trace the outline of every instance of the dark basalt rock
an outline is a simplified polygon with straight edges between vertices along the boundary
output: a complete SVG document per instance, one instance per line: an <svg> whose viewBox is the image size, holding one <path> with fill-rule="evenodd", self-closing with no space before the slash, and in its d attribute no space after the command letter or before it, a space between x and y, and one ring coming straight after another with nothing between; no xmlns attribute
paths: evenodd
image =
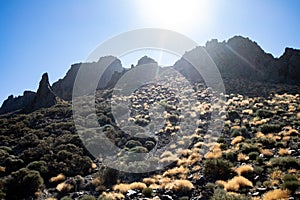
<svg viewBox="0 0 300 200"><path fill-rule="evenodd" d="M0 109L0 114L2 114L16 111L21 110L26 107L29 106L34 99L36 95L36 93L31 91L24 91L23 95L22 96L14 97L11 95L4 101Z"/></svg>
<svg viewBox="0 0 300 200"><path fill-rule="evenodd" d="M88 81L96 77L99 81L96 89L102 89L113 86L118 78L119 78L124 70L120 60L112 56L106 56L99 58L98 62L88 63L81 63L73 64L63 79L60 79L52 85L53 90L56 95L62 99L70 101L72 98L73 87L75 82L78 71L82 67L88 69L86 70L85 79ZM96 71L100 71L95 69L100 67L105 67L106 69L101 77L97 77Z"/></svg>
<svg viewBox="0 0 300 200"><path fill-rule="evenodd" d="M56 104L57 102L56 95L54 94L50 85L49 82L48 74L46 73L45 72L42 76L42 78L39 84L39 87L35 96L35 97L32 102L29 106L24 108L24 112L26 113L34 111L41 108L47 108L52 106Z"/></svg>
<svg viewBox="0 0 300 200"><path fill-rule="evenodd" d="M215 39L210 41L203 47L197 47L194 49L185 53L181 59L175 63L174 68L180 72L193 82L202 81L203 74L199 74L193 65L195 63L202 68L210 64L207 60L211 59L218 68L226 86L229 88L232 87L225 81L228 79L247 79L253 81L262 81L268 83L295 84L300 86L300 51L290 48L286 48L284 54L278 58L274 58L271 54L264 52L260 46L255 42L241 36L235 36L226 42L219 42Z"/></svg>

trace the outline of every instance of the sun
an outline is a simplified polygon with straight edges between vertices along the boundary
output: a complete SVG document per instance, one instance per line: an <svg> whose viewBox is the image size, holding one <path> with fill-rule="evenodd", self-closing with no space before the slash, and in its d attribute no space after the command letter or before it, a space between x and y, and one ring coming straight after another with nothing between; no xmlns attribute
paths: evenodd
<svg viewBox="0 0 300 200"><path fill-rule="evenodd" d="M199 28L206 29L211 22L212 18L212 14L211 10L212 6L212 1L204 0L137 0L136 3L137 11L139 15L141 22L147 25L159 27L176 31L185 32L189 32Z"/></svg>

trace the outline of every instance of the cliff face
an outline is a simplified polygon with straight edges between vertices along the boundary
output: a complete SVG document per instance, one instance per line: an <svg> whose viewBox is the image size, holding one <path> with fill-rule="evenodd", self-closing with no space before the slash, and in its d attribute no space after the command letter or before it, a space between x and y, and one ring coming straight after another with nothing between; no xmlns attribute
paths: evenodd
<svg viewBox="0 0 300 200"><path fill-rule="evenodd" d="M188 79L193 82L203 81L203 78L211 65L211 63L215 63L222 76L225 85L225 89L230 92L235 92L247 94L247 91L238 84L232 80L242 80L252 84L256 81L260 81L266 84L280 83L300 86L300 51L286 47L284 54L280 58L275 58L270 54L266 53L257 43L250 40L250 39L239 36L235 36L227 41L219 42L215 39L210 41L203 47L197 47L192 50L185 53L182 58L175 63L173 67L181 73ZM83 93L92 93L87 88L92 85L91 80L99 80L98 84L95 88L99 89L112 88L117 83L121 76L129 70L136 74L132 81L145 80L150 77L154 69L159 68L157 62L151 58L144 56L138 61L137 66L151 64L154 68L136 68L132 66L133 69L124 69L120 60L112 56L106 56L101 58L97 62L89 63L83 63L73 64L67 73L64 78L60 79L51 86L49 84L48 75L44 73L37 93L28 91L24 92L23 96L16 97L10 96L4 102L0 110L0 114L17 111L30 112L43 107L49 107L55 104L57 97L68 101L72 99L73 87L79 70L83 68L86 72L82 78L84 82L84 86L78 86ZM107 67L101 78L98 69ZM202 69L201 74L192 66L196 64ZM215 80L212 76L211 80Z"/></svg>
<svg viewBox="0 0 300 200"><path fill-rule="evenodd" d="M186 53L179 61L175 63L174 68L186 75L191 80L196 81L201 79L201 76L194 70L192 65L183 58L188 58L188 60L198 60L202 58L205 60L204 56L207 55L212 59L218 68L223 78L244 78L255 81L255 80L273 83L284 83L300 85L300 51L289 48L286 48L285 53L279 58L274 58L271 54L265 53L257 43L250 40L250 39L239 36L235 36L226 42L219 42L216 40L212 40L206 43L205 47L198 47ZM200 66L205 64L205 62L200 61Z"/></svg>
<svg viewBox="0 0 300 200"><path fill-rule="evenodd" d="M61 79L54 83L52 87L55 94L59 97L65 100L71 100L72 98L73 86L75 82L78 71L81 67L86 68L87 68L86 72L87 72L86 76L87 82L91 78L100 78L98 77L93 77L95 76L94 71L98 71L96 69L100 67L107 67L105 71L100 79L97 87L98 89L102 89L107 87L112 84L111 83L110 81L115 73L122 73L124 69L122 65L120 60L112 56L108 56L100 58L98 62L90 63L83 63L73 64L63 79Z"/></svg>
<svg viewBox="0 0 300 200"><path fill-rule="evenodd" d="M47 108L52 106L56 104L56 96L53 92L51 87L49 83L48 74L44 73L40 82L39 85L37 92L25 91L22 96L14 97L12 96L14 95L9 96L7 100L6 99L0 109L0 114L2 114L12 112L29 113L41 108Z"/></svg>
<svg viewBox="0 0 300 200"><path fill-rule="evenodd" d="M24 91L23 95L22 96L14 97L11 95L4 101L0 109L0 114L2 114L10 112L22 110L24 108L30 105L31 101L32 103L36 95L36 93L31 91Z"/></svg>

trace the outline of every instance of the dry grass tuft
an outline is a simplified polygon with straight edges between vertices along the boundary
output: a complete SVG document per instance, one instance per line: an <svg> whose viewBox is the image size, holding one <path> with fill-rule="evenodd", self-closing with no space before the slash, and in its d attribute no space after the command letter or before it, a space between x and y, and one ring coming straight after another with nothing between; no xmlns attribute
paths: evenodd
<svg viewBox="0 0 300 200"><path fill-rule="evenodd" d="M49 182L52 183L57 182L61 182L65 180L66 179L65 175L61 174L58 174L57 176L50 178Z"/></svg>
<svg viewBox="0 0 300 200"><path fill-rule="evenodd" d="M234 138L231 143L233 145L237 144L243 141L244 138L242 136L238 136Z"/></svg>
<svg viewBox="0 0 300 200"><path fill-rule="evenodd" d="M182 166L178 167L177 167L170 169L163 173L163 176L166 176L171 175L169 176L180 174L185 174L189 173L189 169Z"/></svg>
<svg viewBox="0 0 300 200"><path fill-rule="evenodd" d="M277 180L275 179L279 180L283 178L284 174L281 170L277 169L275 170L270 174L270 178L274 180Z"/></svg>
<svg viewBox="0 0 300 200"><path fill-rule="evenodd" d="M248 165L243 165L241 166L236 169L235 170L235 171L239 176L243 174L244 173L252 172L254 170L252 166Z"/></svg>
<svg viewBox="0 0 300 200"><path fill-rule="evenodd" d="M113 190L116 191L118 191L122 193L126 193L130 188L130 185L128 184L127 184L122 183L118 184L114 186L113 185Z"/></svg>
<svg viewBox="0 0 300 200"><path fill-rule="evenodd" d="M63 182L64 183L61 183L56 186L56 190L63 193L71 191L71 190L73 187L73 186L67 183Z"/></svg>
<svg viewBox="0 0 300 200"><path fill-rule="evenodd" d="M214 159L221 158L222 156L222 150L220 148L220 144L218 144L214 145L211 149L210 152L207 153L204 157L207 159Z"/></svg>
<svg viewBox="0 0 300 200"><path fill-rule="evenodd" d="M239 187L253 187L253 183L249 180L246 178L242 176L235 176L235 177L227 181L228 182L220 180L216 181L216 184L223 185L225 190L228 191L237 191L241 188Z"/></svg>
<svg viewBox="0 0 300 200"><path fill-rule="evenodd" d="M142 190L146 188L147 188L146 184L141 182L134 182L130 184L130 189L135 190L133 189Z"/></svg>
<svg viewBox="0 0 300 200"><path fill-rule="evenodd" d="M290 153L289 149L288 148L284 149L285 148L281 148L278 150L278 154L281 155L289 155Z"/></svg>
<svg viewBox="0 0 300 200"><path fill-rule="evenodd" d="M263 198L263 200L288 200L289 198L289 191L287 190L276 189L271 191L270 191L266 193L265 194Z"/></svg>
<svg viewBox="0 0 300 200"><path fill-rule="evenodd" d="M249 160L249 156L246 155L242 153L239 153L238 156L238 161L245 161Z"/></svg>
<svg viewBox="0 0 300 200"><path fill-rule="evenodd" d="M103 192L101 196L102 196L102 199L113 200L120 200L125 198L125 196L123 194L119 193L112 192L106 193L108 192Z"/></svg>
<svg viewBox="0 0 300 200"><path fill-rule="evenodd" d="M155 183L158 181L154 178L144 178L143 181L145 184L150 185Z"/></svg>
<svg viewBox="0 0 300 200"><path fill-rule="evenodd" d="M98 177L92 180L92 184L95 186L98 186L102 184L104 182Z"/></svg>
<svg viewBox="0 0 300 200"><path fill-rule="evenodd" d="M168 189L173 190L177 192L179 191L183 192L187 192L191 191L194 187L194 185L188 180L175 180L165 185L165 189Z"/></svg>
<svg viewBox="0 0 300 200"><path fill-rule="evenodd" d="M260 153L267 157L272 157L274 154L271 150L267 149L260 149L260 151L259 149Z"/></svg>

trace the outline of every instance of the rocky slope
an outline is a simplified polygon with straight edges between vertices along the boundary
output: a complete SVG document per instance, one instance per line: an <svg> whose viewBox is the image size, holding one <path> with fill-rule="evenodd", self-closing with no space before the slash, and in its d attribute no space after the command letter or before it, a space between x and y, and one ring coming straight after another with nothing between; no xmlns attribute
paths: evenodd
<svg viewBox="0 0 300 200"><path fill-rule="evenodd" d="M209 55L220 71L223 78L245 78L254 81L261 81L275 83L283 83L300 85L300 78L296 78L300 76L300 51L295 49L286 48L284 54L279 58L275 58L270 54L263 51L259 45L248 38L245 38L241 36L235 36L227 41L219 42L215 39L206 43L205 47L198 47L186 53L179 61L175 63L174 67L194 81L198 81L199 77L191 65L187 60L199 60L199 58L205 58L205 56ZM205 62L199 61L200 65L205 65Z"/></svg>
<svg viewBox="0 0 300 200"><path fill-rule="evenodd" d="M72 98L73 86L76 79L77 74L80 67L87 68L89 68L89 73L88 71L87 77L88 75L92 76L94 69L103 66L107 66L107 68L104 73L102 77L100 78L98 86L98 89L105 88L108 86L110 81L115 73L119 73L123 72L123 68L120 60L112 56L106 56L108 57L104 57L100 58L98 62L90 63L83 63L73 64L63 79L59 79L57 82L53 83L53 90L56 95L65 100L71 100ZM89 80L90 77L86 79Z"/></svg>
<svg viewBox="0 0 300 200"><path fill-rule="evenodd" d="M257 43L241 36L235 36L227 41L219 42L215 39L210 41L203 47L198 47L185 53L182 58L175 63L173 67L193 82L204 82L201 76L189 62L196 63L203 69L212 65L208 60L209 56L220 71L225 86L225 90L231 92L255 96L257 94L255 88L251 90L242 90L244 86L239 89L237 85L233 85L231 80L234 79L244 80L241 82L250 82L250 84L255 84L255 82L262 82L269 85L278 83L283 84L293 85L300 85L300 51L286 47L284 54L278 58L274 58L271 54L265 53ZM70 101L72 97L73 86L79 69L81 66L89 69L86 75L86 80L90 80L92 76L97 79L100 78L93 72L100 66L108 66L100 80L97 87L99 89L112 88L123 74L128 70L123 68L120 60L112 56L106 56L93 63L81 63L73 64L67 73L64 78L60 79L52 85L52 90L55 95L64 100ZM34 92L24 92L24 96L16 97L11 96L5 101L0 109L0 114L22 110L31 104L36 95ZM138 61L137 65L150 64L148 63L157 64L153 59L145 56ZM38 104L42 105L44 103L40 102Z"/></svg>

